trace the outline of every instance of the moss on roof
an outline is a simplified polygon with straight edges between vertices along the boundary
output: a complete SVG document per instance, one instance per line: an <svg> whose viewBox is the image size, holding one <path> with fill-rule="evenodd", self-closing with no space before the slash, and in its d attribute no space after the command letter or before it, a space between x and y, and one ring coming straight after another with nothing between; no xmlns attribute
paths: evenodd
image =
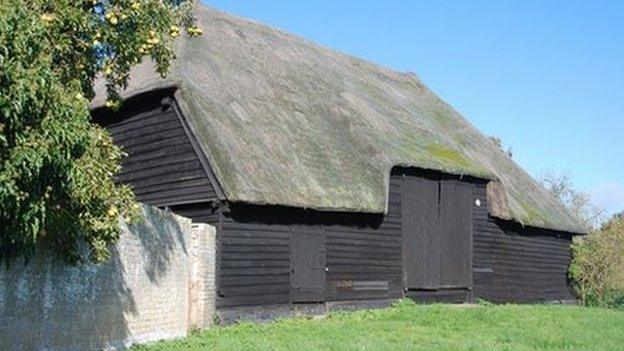
<svg viewBox="0 0 624 351"><path fill-rule="evenodd" d="M389 172L394 165L412 166L477 177L500 180L503 191L488 193L499 194L498 206L489 210L493 216L517 221L532 226L580 233L585 229L541 186L452 108L437 97L414 74L397 72L323 47L276 29L199 6L197 16L205 35L194 39L181 38L177 44L177 60L169 76L164 80L154 74L152 64L146 63L134 70L130 86L122 95L129 97L149 90L176 85L178 102L199 142L210 161L228 199L257 204L275 204L325 210L375 212L385 212ZM93 106L101 105L103 97L100 93ZM104 86L98 82L100 92Z"/></svg>

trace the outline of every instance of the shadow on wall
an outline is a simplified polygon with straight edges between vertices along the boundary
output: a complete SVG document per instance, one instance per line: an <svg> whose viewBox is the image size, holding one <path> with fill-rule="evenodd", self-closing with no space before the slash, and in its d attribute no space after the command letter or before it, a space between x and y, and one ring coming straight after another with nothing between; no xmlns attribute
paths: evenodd
<svg viewBox="0 0 624 351"><path fill-rule="evenodd" d="M151 281L157 284L160 277L167 272L171 263L171 258L172 252L181 249L184 254L188 255L186 244L184 238L184 233L178 221L164 220L162 218L172 215L152 207L144 206L145 217L152 220L143 220L135 224L130 226L130 231L138 237L146 254L145 272ZM167 235L158 235L158 233L167 233Z"/></svg>
<svg viewBox="0 0 624 351"><path fill-rule="evenodd" d="M169 311L152 311L160 301L153 301L155 294L166 295L163 299L173 298L187 294L185 285L180 287L181 293L158 290L161 280L166 281L168 287L175 288L178 282L171 279L189 279L180 271L172 271L172 264L180 266L180 262L187 259L184 232L187 228L180 225L180 219L156 209L145 206L143 210L146 217L139 223L129 227L123 224L123 234L119 243L111 249L111 258L106 263L98 265L69 266L52 253L42 249L26 264L22 261L15 262L10 268L0 267L0 349L39 350L43 349L60 350L118 348L137 338L137 334L154 334L140 319L150 318L157 321L160 313L176 314Z"/></svg>

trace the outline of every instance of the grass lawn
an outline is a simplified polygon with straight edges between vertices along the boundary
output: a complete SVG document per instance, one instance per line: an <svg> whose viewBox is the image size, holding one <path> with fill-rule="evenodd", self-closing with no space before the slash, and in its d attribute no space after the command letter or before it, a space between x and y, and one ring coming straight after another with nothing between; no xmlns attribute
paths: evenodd
<svg viewBox="0 0 624 351"><path fill-rule="evenodd" d="M225 327L216 327L207 331L194 334L186 339L136 347L132 350L272 350L295 350L299 351L320 350L479 350L624 350L624 311L556 305L478 305L474 306L442 305L415 305L411 302L403 301L388 309L352 312L334 313L324 319L316 320L306 318L286 319L266 324L242 323Z"/></svg>

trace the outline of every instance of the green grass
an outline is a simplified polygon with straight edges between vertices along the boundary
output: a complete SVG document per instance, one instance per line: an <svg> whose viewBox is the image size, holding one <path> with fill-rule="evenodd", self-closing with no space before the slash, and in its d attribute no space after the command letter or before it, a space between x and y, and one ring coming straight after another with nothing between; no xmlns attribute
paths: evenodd
<svg viewBox="0 0 624 351"><path fill-rule="evenodd" d="M472 306L446 305L417 305L403 301L390 308L385 309L332 314L326 318L318 320L304 318L286 319L267 324L243 323L226 327L216 327L207 331L193 334L186 339L137 347L133 350L155 351L160 350L295 350L299 351L320 350L512 350L624 350L624 311L556 305L480 305Z"/></svg>

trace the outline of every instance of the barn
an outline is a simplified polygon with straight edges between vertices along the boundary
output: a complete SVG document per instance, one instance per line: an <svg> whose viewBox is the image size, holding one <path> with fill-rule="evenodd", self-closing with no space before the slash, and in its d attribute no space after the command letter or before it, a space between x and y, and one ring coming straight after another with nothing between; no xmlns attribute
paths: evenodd
<svg viewBox="0 0 624 351"><path fill-rule="evenodd" d="M221 311L290 306L373 303L408 297L418 301L467 302L480 298L497 302L563 301L573 299L567 276L571 239L586 229L525 171L458 113L426 87L414 74L394 71L342 53L336 52L276 29L200 6L196 15L205 35L197 38L181 38L177 43L177 60L167 78L158 77L149 62L133 70L130 85L122 94L125 104L117 113L103 108L103 82L97 84L98 95L93 103L93 116L128 153L118 180L132 186L139 200L217 227L217 308Z"/></svg>

